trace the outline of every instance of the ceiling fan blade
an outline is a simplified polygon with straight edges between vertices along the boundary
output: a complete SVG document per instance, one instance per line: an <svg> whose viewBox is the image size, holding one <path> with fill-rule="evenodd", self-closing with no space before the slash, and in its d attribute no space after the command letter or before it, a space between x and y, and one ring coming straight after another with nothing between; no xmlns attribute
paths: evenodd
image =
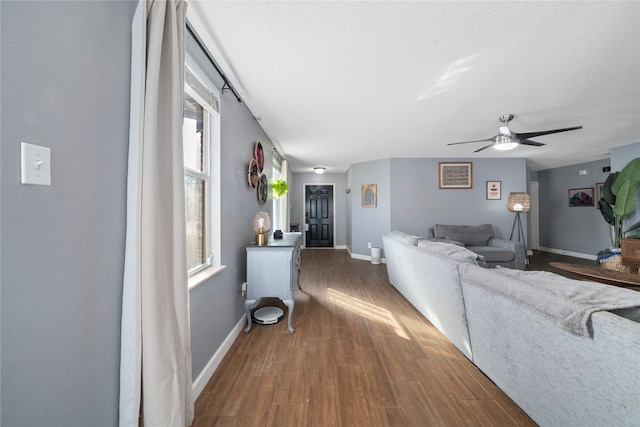
<svg viewBox="0 0 640 427"><path fill-rule="evenodd" d="M582 129L582 126L579 126L575 127L566 128L551 130L535 132L522 133L518 133L516 134L518 138L524 139L536 137L551 134Z"/></svg>
<svg viewBox="0 0 640 427"><path fill-rule="evenodd" d="M492 138L487 138L489 139L485 139L470 141L460 142L454 143L450 143L446 145L454 145L471 143L480 142L491 141L494 139Z"/></svg>
<svg viewBox="0 0 640 427"><path fill-rule="evenodd" d="M490 144L474 151L474 153L476 153L486 149L494 145L492 144Z"/></svg>
<svg viewBox="0 0 640 427"><path fill-rule="evenodd" d="M517 142L522 145L539 146L543 146L546 144L533 141L526 139L521 139Z"/></svg>

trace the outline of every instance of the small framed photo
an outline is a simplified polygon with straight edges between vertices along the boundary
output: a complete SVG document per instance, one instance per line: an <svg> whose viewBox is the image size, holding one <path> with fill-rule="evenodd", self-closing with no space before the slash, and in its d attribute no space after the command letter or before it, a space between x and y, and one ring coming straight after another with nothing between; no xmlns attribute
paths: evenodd
<svg viewBox="0 0 640 427"><path fill-rule="evenodd" d="M583 207L594 206L594 187L588 188L571 189L568 191L569 203L569 207Z"/></svg>
<svg viewBox="0 0 640 427"><path fill-rule="evenodd" d="M377 203L377 184L365 184L361 186L361 206L364 208L375 208Z"/></svg>
<svg viewBox="0 0 640 427"><path fill-rule="evenodd" d="M439 172L438 181L439 189L472 189L472 162L438 162L438 168Z"/></svg>
<svg viewBox="0 0 640 427"><path fill-rule="evenodd" d="M489 200L501 200L501 181L487 181L486 184L486 199Z"/></svg>
<svg viewBox="0 0 640 427"><path fill-rule="evenodd" d="M596 190L595 204L598 210L599 209L600 209L598 201L599 202L602 198L603 200L603 192L604 182L600 182L602 183L596 183L596 187L595 192Z"/></svg>

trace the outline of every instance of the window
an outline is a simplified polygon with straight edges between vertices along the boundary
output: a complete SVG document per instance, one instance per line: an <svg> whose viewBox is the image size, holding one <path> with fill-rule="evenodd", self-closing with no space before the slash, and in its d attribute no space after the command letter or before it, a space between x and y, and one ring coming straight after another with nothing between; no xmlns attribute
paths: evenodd
<svg viewBox="0 0 640 427"><path fill-rule="evenodd" d="M219 111L217 94L198 77L190 67L185 67L185 89L183 101L183 144L184 166L185 205L187 248L187 266L189 274L189 287L195 286L219 271L220 258L219 147Z"/></svg>
<svg viewBox="0 0 640 427"><path fill-rule="evenodd" d="M273 209L272 226L272 230L284 230L282 218L283 208L284 197L276 198L274 194L273 201ZM274 151L272 161L272 179L275 180L281 178L282 174L281 167L281 161L277 153Z"/></svg>

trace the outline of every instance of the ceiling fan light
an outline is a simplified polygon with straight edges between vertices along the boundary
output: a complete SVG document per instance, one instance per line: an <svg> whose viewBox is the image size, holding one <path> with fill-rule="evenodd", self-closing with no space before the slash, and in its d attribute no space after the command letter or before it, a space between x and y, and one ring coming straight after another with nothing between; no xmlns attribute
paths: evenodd
<svg viewBox="0 0 640 427"><path fill-rule="evenodd" d="M509 150L516 148L519 144L509 136L503 135L498 135L494 138L493 147L494 149L502 151Z"/></svg>

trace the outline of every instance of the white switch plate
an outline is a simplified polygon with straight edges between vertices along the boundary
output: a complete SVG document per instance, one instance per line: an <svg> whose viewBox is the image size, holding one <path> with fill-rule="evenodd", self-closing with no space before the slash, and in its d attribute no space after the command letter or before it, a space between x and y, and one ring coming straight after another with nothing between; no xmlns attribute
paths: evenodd
<svg viewBox="0 0 640 427"><path fill-rule="evenodd" d="M50 148L35 145L23 142L21 142L21 170L22 184L29 184L51 186L51 173Z"/></svg>

